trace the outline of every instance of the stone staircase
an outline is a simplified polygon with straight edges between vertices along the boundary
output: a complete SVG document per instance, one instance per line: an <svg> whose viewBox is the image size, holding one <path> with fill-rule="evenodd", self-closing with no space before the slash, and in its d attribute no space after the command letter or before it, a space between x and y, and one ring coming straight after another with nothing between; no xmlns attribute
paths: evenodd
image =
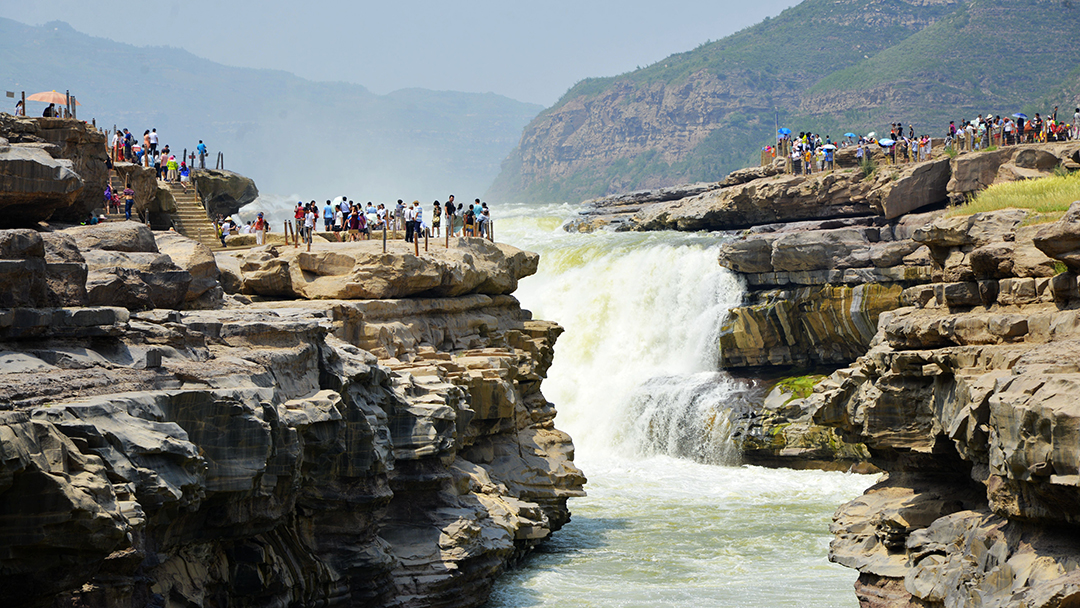
<svg viewBox="0 0 1080 608"><path fill-rule="evenodd" d="M122 193L125 185L121 176L120 176L114 171L109 171L109 182L114 193ZM123 206L123 202L121 201L118 213L107 208L105 209L106 213L106 221L123 221L125 218Z"/></svg>
<svg viewBox="0 0 1080 608"><path fill-rule="evenodd" d="M168 183L169 187L176 203L176 213L169 216L176 231L191 239L196 240L206 245L215 251L224 249L221 244L214 226L208 217L204 207L196 195L194 185L189 185L186 191L177 183Z"/></svg>

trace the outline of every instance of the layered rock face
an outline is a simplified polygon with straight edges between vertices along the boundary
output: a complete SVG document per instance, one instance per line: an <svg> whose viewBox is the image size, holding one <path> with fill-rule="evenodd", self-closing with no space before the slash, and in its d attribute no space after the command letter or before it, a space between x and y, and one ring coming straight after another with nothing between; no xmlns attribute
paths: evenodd
<svg viewBox="0 0 1080 608"><path fill-rule="evenodd" d="M1080 307L1076 258L1080 203L1060 223L1042 226L1023 226L1026 211L1007 211L936 220L911 236L931 250L932 283L907 288L901 297L907 306L882 315L870 349L850 367L832 374L808 400L816 422L840 429L848 440L864 443L874 463L890 472L888 478L836 512L831 559L860 571L856 590L863 606L1000 606L1063 607L1080 602L1079 543L1070 530L1077 522L1078 488L1077 424L1080 414L1074 392L1080 375L1076 360Z"/></svg>
<svg viewBox="0 0 1080 608"><path fill-rule="evenodd" d="M912 239L912 232L935 214L927 214L890 222L876 218L799 223L759 227L720 248L720 264L742 274L748 286L745 305L731 309L720 338L721 364L724 369L785 366L803 368L843 365L865 352L875 332L879 314L899 307L904 288L931 280L930 250Z"/></svg>
<svg viewBox="0 0 1080 608"><path fill-rule="evenodd" d="M0 208L4 209L0 227L30 226L39 221L49 219L74 222L83 221L92 210L101 206L102 193L108 180L105 134L85 123L71 119L14 117L0 114Z"/></svg>
<svg viewBox="0 0 1080 608"><path fill-rule="evenodd" d="M32 276L31 288L13 292L0 311L0 587L10 606L172 606L360 605L371 606L475 606L483 603L495 577L504 567L568 521L567 498L582 495L583 475L574 465L571 439L554 427L555 410L539 391L561 328L531 317L508 292L529 271L528 255L501 250L505 257L526 256L521 266L492 266L487 277L452 295L426 286L411 299L247 301L245 296L222 295L215 260L199 243L127 222L51 232L0 231L0 271ZM134 299L100 302L101 285L116 279ZM466 278L477 270L464 251L446 272ZM414 263L381 257L388 274ZM169 305L163 308L154 295L167 283L171 288ZM65 291L55 286L58 275L70 283ZM476 260L494 254L477 249Z"/></svg>

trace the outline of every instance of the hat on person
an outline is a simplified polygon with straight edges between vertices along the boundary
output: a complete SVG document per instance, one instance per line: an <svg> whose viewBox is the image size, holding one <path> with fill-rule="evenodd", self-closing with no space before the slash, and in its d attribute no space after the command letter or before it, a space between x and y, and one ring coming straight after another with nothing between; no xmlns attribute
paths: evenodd
<svg viewBox="0 0 1080 608"><path fill-rule="evenodd" d="M263 217L263 213L261 212L259 212L257 216L257 217L261 218Z"/></svg>

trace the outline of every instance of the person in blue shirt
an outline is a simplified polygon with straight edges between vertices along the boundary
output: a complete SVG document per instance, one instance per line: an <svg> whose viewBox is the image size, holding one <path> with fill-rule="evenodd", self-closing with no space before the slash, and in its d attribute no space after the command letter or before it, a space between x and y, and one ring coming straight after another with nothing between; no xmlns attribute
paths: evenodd
<svg viewBox="0 0 1080 608"><path fill-rule="evenodd" d="M832 147L825 147L824 151L825 153L824 159L826 168L829 170L834 170L834 151Z"/></svg>
<svg viewBox="0 0 1080 608"><path fill-rule="evenodd" d="M328 232L330 231L333 223L334 214L334 210L331 204L331 200L327 200L323 211L324 223L324 230Z"/></svg>
<svg viewBox="0 0 1080 608"><path fill-rule="evenodd" d="M201 139L199 142L196 149L199 157L200 169L205 169L205 158L207 155L207 148Z"/></svg>

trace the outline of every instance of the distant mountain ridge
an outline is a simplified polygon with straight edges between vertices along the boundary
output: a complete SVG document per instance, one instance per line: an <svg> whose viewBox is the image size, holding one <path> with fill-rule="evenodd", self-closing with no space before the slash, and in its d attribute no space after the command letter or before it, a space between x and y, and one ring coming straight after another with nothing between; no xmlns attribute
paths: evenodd
<svg viewBox="0 0 1080 608"><path fill-rule="evenodd" d="M620 76L583 80L530 123L489 192L489 197L525 201L577 201L626 191L721 179L727 172L758 162L760 148L771 141L777 125L839 136L846 131L880 130L897 121L915 125L917 131L940 135L951 119L972 118L982 112L1046 111L1057 102L1070 118L1080 79L1080 46L1072 42L1080 28L1080 2L1055 0L808 0L772 18L725 38Z"/></svg>
<svg viewBox="0 0 1080 608"><path fill-rule="evenodd" d="M36 27L0 17L0 88L29 92L70 89L82 102L79 119L97 118L99 125L128 127L140 137L145 129L156 128L173 150L191 149L203 138L214 156L224 150L226 167L254 178L263 192L323 199L344 194L359 200L440 199L452 192L463 198L481 195L499 171L499 164L519 139L522 128L543 108L497 95L406 89L379 96L356 84L312 82L282 71L229 67L169 47L136 47L86 35L59 21ZM44 106L30 103L29 113L40 113Z"/></svg>

